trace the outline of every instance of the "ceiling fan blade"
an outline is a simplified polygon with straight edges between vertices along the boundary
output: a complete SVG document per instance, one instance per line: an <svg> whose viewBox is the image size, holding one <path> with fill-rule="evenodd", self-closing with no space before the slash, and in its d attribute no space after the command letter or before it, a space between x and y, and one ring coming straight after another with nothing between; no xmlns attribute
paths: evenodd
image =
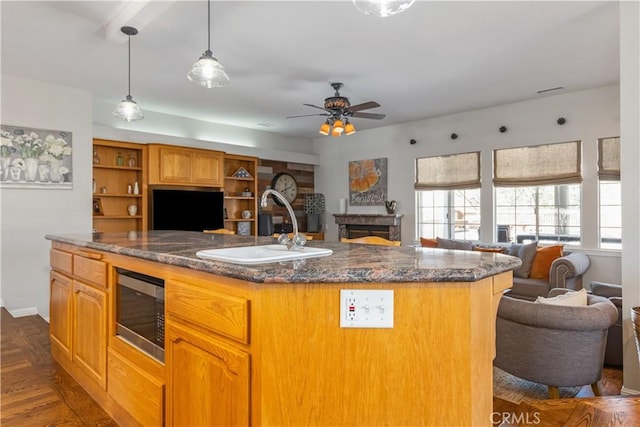
<svg viewBox="0 0 640 427"><path fill-rule="evenodd" d="M294 116L290 116L286 117L287 119L292 118L308 117L311 116L330 116L330 114L324 114L319 113L315 114L299 115Z"/></svg>
<svg viewBox="0 0 640 427"><path fill-rule="evenodd" d="M331 113L331 110L325 109L325 108L310 104L303 103L303 105L315 108L320 109L324 111L326 111L330 113Z"/></svg>
<svg viewBox="0 0 640 427"><path fill-rule="evenodd" d="M381 107L379 106L381 105L374 101L371 101L367 102L351 106L349 109L352 113L353 112L359 111L367 109Z"/></svg>
<svg viewBox="0 0 640 427"><path fill-rule="evenodd" d="M352 114L352 117L361 118L371 119L380 120L385 118L387 116L384 114L371 113L361 112L357 112Z"/></svg>

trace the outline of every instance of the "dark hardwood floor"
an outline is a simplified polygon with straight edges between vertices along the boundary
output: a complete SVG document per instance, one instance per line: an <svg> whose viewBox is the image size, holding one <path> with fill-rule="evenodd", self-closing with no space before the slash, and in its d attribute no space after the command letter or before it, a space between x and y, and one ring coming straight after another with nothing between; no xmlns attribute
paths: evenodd
<svg viewBox="0 0 640 427"><path fill-rule="evenodd" d="M113 426L117 425L69 375L51 358L47 323L39 316L13 318L3 307L1 311L0 372L0 423L3 427L16 426L22 427L61 426ZM519 405L494 397L494 411L503 414L514 414L517 419L517 414L544 413L545 420L561 418L571 414L578 401L592 402L588 408L600 408L599 413L604 413L602 399L561 399L569 403L551 405L546 401ZM638 420L637 408L640 404L640 398L632 399L619 398L624 399L624 404L609 399L605 405L608 409L625 407L614 414L617 420L623 423L613 425L639 425L627 423ZM606 368L601 384L602 395L609 396L619 395L622 384L622 370ZM585 385L577 397L588 397L593 395L590 387ZM603 424L587 424L580 425L598 427ZM497 425L504 420L494 417Z"/></svg>
<svg viewBox="0 0 640 427"><path fill-rule="evenodd" d="M55 363L51 357L48 333L48 324L39 316L32 316L13 318L3 307L1 311L0 368L0 423L3 427L16 426L22 427L63 426L113 426L117 425L70 376Z"/></svg>

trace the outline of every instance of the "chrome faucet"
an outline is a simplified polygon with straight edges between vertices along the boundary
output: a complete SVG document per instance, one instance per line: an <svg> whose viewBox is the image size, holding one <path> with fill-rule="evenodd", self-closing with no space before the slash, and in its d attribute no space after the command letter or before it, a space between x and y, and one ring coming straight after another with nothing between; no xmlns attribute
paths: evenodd
<svg viewBox="0 0 640 427"><path fill-rule="evenodd" d="M272 189L266 189L261 197L261 201L260 206L264 208L267 206L267 197L270 193L275 198L277 197L285 206L291 218L293 226L293 238L290 239L286 233L281 233L278 239L278 244L286 245L289 250L300 250L306 243L306 237L299 234L297 220L295 214L291 205L282 194Z"/></svg>

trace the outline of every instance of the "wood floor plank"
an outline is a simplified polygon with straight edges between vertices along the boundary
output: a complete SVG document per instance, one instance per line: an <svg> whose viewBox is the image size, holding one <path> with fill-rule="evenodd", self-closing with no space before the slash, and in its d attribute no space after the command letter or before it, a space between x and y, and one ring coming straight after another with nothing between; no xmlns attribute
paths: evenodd
<svg viewBox="0 0 640 427"><path fill-rule="evenodd" d="M13 318L3 307L0 311L1 330L0 349L0 423L3 427L12 426L20 427L65 426L102 426L109 427L117 425L82 388L79 384L58 365L51 357L47 323L40 316L32 316Z"/></svg>

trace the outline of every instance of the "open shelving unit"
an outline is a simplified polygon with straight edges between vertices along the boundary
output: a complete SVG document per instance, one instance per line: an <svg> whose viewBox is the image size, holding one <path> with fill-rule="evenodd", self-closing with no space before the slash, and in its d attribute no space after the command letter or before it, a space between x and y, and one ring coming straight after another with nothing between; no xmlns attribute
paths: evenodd
<svg viewBox="0 0 640 427"><path fill-rule="evenodd" d="M113 232L146 231L148 226L147 201L147 189L146 174L144 170L147 160L147 150L146 145L116 141L93 139L93 150L100 163L93 163L93 179L96 187L93 196L93 229L97 232ZM128 207L132 205L136 206L137 212L133 215L129 214ZM117 159L119 153L123 158L123 164L118 164ZM138 194L134 194L134 188L136 181L138 185ZM131 186L132 193L128 193L128 186ZM129 159L133 160L133 165L129 166Z"/></svg>
<svg viewBox="0 0 640 427"><path fill-rule="evenodd" d="M225 220L225 228L236 232L236 234L241 234L238 227L243 223L249 223L249 235L257 235L257 215L258 211L257 207L258 185L257 169L258 159L253 157L229 154L225 154L224 171L224 189L225 211L226 215ZM251 212L251 218L242 218L242 212L246 210ZM238 172L242 167L250 176L241 176L244 174ZM251 192L251 197L245 194Z"/></svg>

